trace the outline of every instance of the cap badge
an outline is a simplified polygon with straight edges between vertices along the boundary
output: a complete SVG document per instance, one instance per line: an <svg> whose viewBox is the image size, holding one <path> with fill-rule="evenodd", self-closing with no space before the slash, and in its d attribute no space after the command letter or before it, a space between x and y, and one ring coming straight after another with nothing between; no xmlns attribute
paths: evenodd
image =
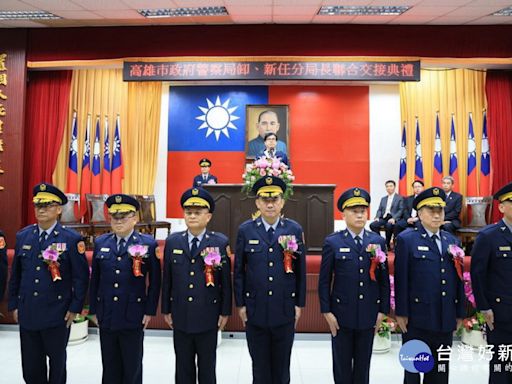
<svg viewBox="0 0 512 384"><path fill-rule="evenodd" d="M40 186L40 190L43 191L47 190L46 189L46 185L45 184L41 184Z"/></svg>
<svg viewBox="0 0 512 384"><path fill-rule="evenodd" d="M354 196L360 196L361 194L360 190L357 188L355 188L353 192Z"/></svg>
<svg viewBox="0 0 512 384"><path fill-rule="evenodd" d="M266 184L268 185L272 185L273 180L272 179L271 177L267 177L265 180Z"/></svg>
<svg viewBox="0 0 512 384"><path fill-rule="evenodd" d="M433 195L438 196L440 192L438 188L434 188L433 191Z"/></svg>
<svg viewBox="0 0 512 384"><path fill-rule="evenodd" d="M115 198L115 202L119 204L120 203L122 202L122 196L116 196Z"/></svg>
<svg viewBox="0 0 512 384"><path fill-rule="evenodd" d="M199 194L199 190L197 188L193 188L195 189L192 189L192 194L193 196L197 196Z"/></svg>

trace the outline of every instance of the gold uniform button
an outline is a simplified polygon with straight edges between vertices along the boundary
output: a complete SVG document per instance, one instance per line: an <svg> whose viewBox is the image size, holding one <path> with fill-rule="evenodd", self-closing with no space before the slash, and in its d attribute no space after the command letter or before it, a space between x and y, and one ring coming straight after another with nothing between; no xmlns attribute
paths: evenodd
<svg viewBox="0 0 512 384"><path fill-rule="evenodd" d="M113 287L114 285L114 288L118 288L119 286L119 284L118 283L114 283Z"/></svg>
<svg viewBox="0 0 512 384"><path fill-rule="evenodd" d="M445 269L443 267L441 270L441 273L445 273Z"/></svg>
<svg viewBox="0 0 512 384"><path fill-rule="evenodd" d="M123 259L121 257L117 257L117 260L120 261Z"/></svg>
<svg viewBox="0 0 512 384"><path fill-rule="evenodd" d="M360 261L363 261L363 257L361 255L359 258Z"/></svg>
<svg viewBox="0 0 512 384"><path fill-rule="evenodd" d="M360 280L359 284L361 287L365 284L361 281Z"/></svg>
<svg viewBox="0 0 512 384"><path fill-rule="evenodd" d="M273 248L269 248L269 252L273 252Z"/></svg>
<svg viewBox="0 0 512 384"><path fill-rule="evenodd" d="M377 299L377 304L380 304L380 299Z"/></svg>
<svg viewBox="0 0 512 384"><path fill-rule="evenodd" d="M195 288L194 287L194 285L193 284L189 284L189 289Z"/></svg>
<svg viewBox="0 0 512 384"><path fill-rule="evenodd" d="M496 298L496 302L499 302L497 303L501 302L501 300L498 296L498 298Z"/></svg>
<svg viewBox="0 0 512 384"><path fill-rule="evenodd" d="M444 290L442 293L442 296L446 296L446 292Z"/></svg>
<svg viewBox="0 0 512 384"><path fill-rule="evenodd" d="M188 297L188 301L191 302L193 301L193 297Z"/></svg>
<svg viewBox="0 0 512 384"><path fill-rule="evenodd" d="M340 303L340 299L338 297L336 300L337 303Z"/></svg>
<svg viewBox="0 0 512 384"><path fill-rule="evenodd" d="M140 298L141 297L137 298L137 302L141 302L143 300Z"/></svg>
<svg viewBox="0 0 512 384"><path fill-rule="evenodd" d="M346 256L342 256L342 259L345 260L346 258Z"/></svg>
<svg viewBox="0 0 512 384"><path fill-rule="evenodd" d="M364 273L364 269L362 267L360 270L359 268L359 273L362 274Z"/></svg>
<svg viewBox="0 0 512 384"><path fill-rule="evenodd" d="M251 252L254 252L254 250L255 249L251 248Z"/></svg>
<svg viewBox="0 0 512 384"><path fill-rule="evenodd" d="M215 305L217 303L217 299L214 299L213 302Z"/></svg>
<svg viewBox="0 0 512 384"><path fill-rule="evenodd" d="M36 284L39 283L39 279L35 279L35 281L34 281Z"/></svg>
<svg viewBox="0 0 512 384"><path fill-rule="evenodd" d="M442 282L443 286L444 285L446 284L446 280L443 279Z"/></svg>
<svg viewBox="0 0 512 384"><path fill-rule="evenodd" d="M115 272L116 274L120 274L120 270L116 270Z"/></svg>
<svg viewBox="0 0 512 384"><path fill-rule="evenodd" d="M269 281L273 281L273 277L271 276L269 276L268 279Z"/></svg>
<svg viewBox="0 0 512 384"><path fill-rule="evenodd" d="M33 296L38 296L38 292L37 291L33 293Z"/></svg>
<svg viewBox="0 0 512 384"><path fill-rule="evenodd" d="M39 266L37 266L36 269L38 271L42 268Z"/></svg>
<svg viewBox="0 0 512 384"><path fill-rule="evenodd" d="M442 256L440 260L442 262L444 262L444 258Z"/></svg>
<svg viewBox="0 0 512 384"><path fill-rule="evenodd" d="M364 297L365 296L361 294L360 296L359 294L359 298L361 301Z"/></svg>
<svg viewBox="0 0 512 384"><path fill-rule="evenodd" d="M268 290L268 295L271 296L272 296L273 292L270 290L269 292Z"/></svg>
<svg viewBox="0 0 512 384"><path fill-rule="evenodd" d="M268 265L271 267L273 267L274 264L271 260Z"/></svg>
<svg viewBox="0 0 512 384"><path fill-rule="evenodd" d="M250 293L248 292L246 292L246 297L249 297L250 295Z"/></svg>
<svg viewBox="0 0 512 384"><path fill-rule="evenodd" d="M458 299L455 299L455 300L456 305L459 301Z"/></svg>
<svg viewBox="0 0 512 384"><path fill-rule="evenodd" d="M62 298L62 296L60 295L58 295L58 300L61 300Z"/></svg>
<svg viewBox="0 0 512 384"><path fill-rule="evenodd" d="M291 295L291 297L295 297L295 293L294 291Z"/></svg>
<svg viewBox="0 0 512 384"><path fill-rule="evenodd" d="M114 296L113 299L113 301L117 302L119 299L117 296Z"/></svg>
<svg viewBox="0 0 512 384"><path fill-rule="evenodd" d="M190 276L194 276L195 275L194 271L191 271L190 274Z"/></svg>
<svg viewBox="0 0 512 384"><path fill-rule="evenodd" d="M420 299L416 298L413 300L417 303L420 301L418 300Z"/></svg>
<svg viewBox="0 0 512 384"><path fill-rule="evenodd" d="M193 265L195 263L195 259L192 259L191 262Z"/></svg>
<svg viewBox="0 0 512 384"><path fill-rule="evenodd" d="M422 255L422 258L425 259L426 257L426 255Z"/></svg>

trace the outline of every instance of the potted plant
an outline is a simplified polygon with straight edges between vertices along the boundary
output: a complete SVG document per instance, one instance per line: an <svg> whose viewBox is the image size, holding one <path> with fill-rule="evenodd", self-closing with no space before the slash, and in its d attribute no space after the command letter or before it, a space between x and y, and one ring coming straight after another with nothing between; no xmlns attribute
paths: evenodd
<svg viewBox="0 0 512 384"><path fill-rule="evenodd" d="M77 315L72 324L70 328L70 334L69 338L68 345L73 345L80 344L86 341L88 337L89 313L89 307L85 306L80 314Z"/></svg>
<svg viewBox="0 0 512 384"><path fill-rule="evenodd" d="M485 324L486 324L485 319L482 313L476 310L476 305L474 296L472 290L470 272L464 272L464 287L465 293L468 303L467 309L468 317L464 319L461 327L457 331L457 335L461 337L461 341L465 344L476 347L482 346L488 344L486 343Z"/></svg>
<svg viewBox="0 0 512 384"><path fill-rule="evenodd" d="M391 347L391 332L396 331L396 322L392 319L386 316L385 316L378 329L374 336L373 349L373 353L385 353L389 351Z"/></svg>

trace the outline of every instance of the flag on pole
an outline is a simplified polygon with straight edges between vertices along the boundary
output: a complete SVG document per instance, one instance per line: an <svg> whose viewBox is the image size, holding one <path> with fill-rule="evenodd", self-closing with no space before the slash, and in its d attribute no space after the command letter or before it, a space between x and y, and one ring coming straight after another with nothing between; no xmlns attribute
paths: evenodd
<svg viewBox="0 0 512 384"><path fill-rule="evenodd" d="M91 192L91 181L90 158L90 136L91 116L92 115L88 114L87 119L86 130L82 163L81 187L80 190L80 215L84 216L87 211L87 204L85 195Z"/></svg>
<svg viewBox="0 0 512 384"><path fill-rule="evenodd" d="M101 194L101 178L100 171L101 173L100 156L100 117L97 115L95 133L95 138L93 148L92 170L92 174L91 193L96 194Z"/></svg>
<svg viewBox="0 0 512 384"><path fill-rule="evenodd" d="M77 111L73 112L71 137L69 151L69 156L67 176L67 181L66 192L69 193L75 193L75 194L79 192L78 181L78 151L77 128Z"/></svg>
<svg viewBox="0 0 512 384"><path fill-rule="evenodd" d="M434 147L433 177L432 182L432 186L441 186L442 182L443 170L442 149L440 133L440 129L439 112L437 112L436 117L436 127Z"/></svg>
<svg viewBox="0 0 512 384"><path fill-rule="evenodd" d="M400 160L399 179L399 193L403 195L407 195L407 159L406 136L406 122L404 121L402 133L401 148Z"/></svg>
<svg viewBox="0 0 512 384"><path fill-rule="evenodd" d="M456 138L455 129L454 114L452 114L451 122L450 141L450 156L449 169L449 173L454 179L454 190L458 191L459 187L458 186L458 162L457 155Z"/></svg>
<svg viewBox="0 0 512 384"><path fill-rule="evenodd" d="M423 181L423 166L422 157L421 146L420 133L419 124L419 120L416 116L416 134L415 163L415 179Z"/></svg>
<svg viewBox="0 0 512 384"><path fill-rule="evenodd" d="M103 168L102 173L101 194L111 194L111 161L110 152L109 131L108 116L105 116L104 129L104 145Z"/></svg>
<svg viewBox="0 0 512 384"><path fill-rule="evenodd" d="M491 185L490 174L491 166L490 151L487 133L487 120L486 111L484 111L483 116L483 129L481 147L481 164L480 183L479 196L491 196Z"/></svg>
<svg viewBox="0 0 512 384"><path fill-rule="evenodd" d="M120 130L120 118L117 114L116 122L112 152L111 189L111 193L122 193L123 166L122 161L121 141Z"/></svg>
<svg viewBox="0 0 512 384"><path fill-rule="evenodd" d="M467 162L467 189L466 196L478 196L477 172L476 167L476 144L475 140L472 116L471 112L469 113L468 134Z"/></svg>

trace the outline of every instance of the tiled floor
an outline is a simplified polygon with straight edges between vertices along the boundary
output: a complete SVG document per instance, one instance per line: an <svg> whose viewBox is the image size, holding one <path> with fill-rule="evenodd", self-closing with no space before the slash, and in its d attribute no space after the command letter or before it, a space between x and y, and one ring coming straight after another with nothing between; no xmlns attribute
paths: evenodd
<svg viewBox="0 0 512 384"><path fill-rule="evenodd" d="M291 382L305 384L326 384L333 383L330 344L329 338L325 335L297 335L293 350L291 369ZM144 382L149 384L174 383L174 354L170 332L150 332L145 338L144 367ZM251 384L251 361L248 353L245 338L223 339L218 351L217 380L218 384ZM82 344L68 347L68 384L88 384L101 383L101 359L98 335L90 335L89 340ZM15 327L1 327L0 334L0 383L11 384L23 383L21 372L19 337ZM403 372L398 361L399 341L393 341L392 350L385 354L373 354L370 379L370 383L398 384L402 382ZM450 384L483 384L487 382L487 363L478 359L478 355L475 351L471 360L465 355L466 361L460 360L456 352L451 365ZM454 346L454 352L459 344L457 341Z"/></svg>

